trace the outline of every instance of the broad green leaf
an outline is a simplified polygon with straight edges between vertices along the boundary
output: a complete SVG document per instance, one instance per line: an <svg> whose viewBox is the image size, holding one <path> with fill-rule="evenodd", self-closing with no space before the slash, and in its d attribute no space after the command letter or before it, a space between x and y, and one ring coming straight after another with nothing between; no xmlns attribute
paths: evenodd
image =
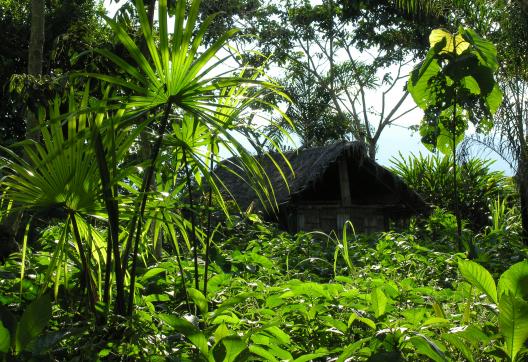
<svg viewBox="0 0 528 362"><path fill-rule="evenodd" d="M481 89L478 82L476 81L474 77L470 76L467 76L462 79L461 80L461 84L464 88L468 89L471 93L477 95L481 93Z"/></svg>
<svg viewBox="0 0 528 362"><path fill-rule="evenodd" d="M498 69L497 52L495 47L493 43L480 37L476 32L471 29L464 29L462 35L468 42L472 44L475 50L479 56L481 60L482 64L488 67L494 72Z"/></svg>
<svg viewBox="0 0 528 362"><path fill-rule="evenodd" d="M459 270L464 278L470 283L488 296L490 300L496 304L498 304L497 294L497 290L496 285L491 275L485 268L478 264L472 261L468 260L464 260L460 259L458 263Z"/></svg>
<svg viewBox="0 0 528 362"><path fill-rule="evenodd" d="M231 333L231 332L224 323L221 323L217 328L214 333L214 339L216 343L220 342L222 339L232 334Z"/></svg>
<svg viewBox="0 0 528 362"><path fill-rule="evenodd" d="M224 362L233 362L241 352L245 350L247 347L246 343L238 336L229 336L222 339L222 342L225 347L226 351Z"/></svg>
<svg viewBox="0 0 528 362"><path fill-rule="evenodd" d="M434 93L432 91L429 82L431 78L438 75L441 70L439 63L436 59L431 59L428 63L424 63L421 68L417 68L412 71L410 78L407 84L407 88L416 104L423 110L427 109L433 102Z"/></svg>
<svg viewBox="0 0 528 362"><path fill-rule="evenodd" d="M167 271L165 268L157 267L150 269L138 278L141 281L145 281L159 274Z"/></svg>
<svg viewBox="0 0 528 362"><path fill-rule="evenodd" d="M491 113L494 114L497 110L502 102L503 96L502 91L501 91L499 86L495 83L493 88L492 90L486 98L486 102L489 108Z"/></svg>
<svg viewBox="0 0 528 362"><path fill-rule="evenodd" d="M449 49L448 45L450 44L452 48L452 34L446 30L442 29L435 29L433 30L432 30L429 36L429 40L430 46L431 48L444 39L445 39L446 43L445 47Z"/></svg>
<svg viewBox="0 0 528 362"><path fill-rule="evenodd" d="M377 318L378 318L384 314L385 312L388 299L383 292L381 288L377 288L372 291L371 296L371 303L373 311L376 317Z"/></svg>
<svg viewBox="0 0 528 362"><path fill-rule="evenodd" d="M448 361L444 353L435 342L428 338L422 335L417 335L410 338L411 343L413 344L419 354L422 354L428 357L437 362L441 362Z"/></svg>
<svg viewBox="0 0 528 362"><path fill-rule="evenodd" d="M321 316L320 318L327 326L332 327L339 331L343 333L346 333L347 329L347 325L341 321L331 316Z"/></svg>
<svg viewBox="0 0 528 362"><path fill-rule="evenodd" d="M195 326L191 323L185 319L179 318L171 315L163 314L159 314L158 317L165 322L175 330L183 334L192 344L196 346L201 353L205 356L208 356L208 348L207 339L203 333Z"/></svg>
<svg viewBox="0 0 528 362"><path fill-rule="evenodd" d="M0 320L0 352L3 353L7 353L9 350L11 343L11 338L10 333L8 329L4 327L3 323Z"/></svg>
<svg viewBox="0 0 528 362"><path fill-rule="evenodd" d="M431 317L429 318L423 322L422 326L426 326L442 324L448 324L452 323L448 320L444 318L438 317Z"/></svg>
<svg viewBox="0 0 528 362"><path fill-rule="evenodd" d="M522 299L528 302L528 262L526 260L515 264L502 274L499 280L498 287L499 292L499 296L505 294L509 294Z"/></svg>
<svg viewBox="0 0 528 362"><path fill-rule="evenodd" d="M349 357L358 355L358 350L360 350L366 342L367 342L371 339L369 336L368 338L364 338L346 346L340 356L338 357L337 362L342 362L347 361Z"/></svg>
<svg viewBox="0 0 528 362"><path fill-rule="evenodd" d="M170 300L171 299L169 295L165 294L152 294L147 296L146 296L142 299L146 302L166 302Z"/></svg>
<svg viewBox="0 0 528 362"><path fill-rule="evenodd" d="M368 326L374 330L376 330L376 326L375 322L368 318L359 316L355 313L352 313L349 318L348 323L348 327L350 327L356 320Z"/></svg>
<svg viewBox="0 0 528 362"><path fill-rule="evenodd" d="M231 274L227 274L221 273L223 274L217 274L208 280L208 290L209 294L212 293L216 292L223 286L228 285L232 278L233 278Z"/></svg>
<svg viewBox="0 0 528 362"><path fill-rule="evenodd" d="M193 288L188 288L187 291L188 294L191 299L196 305L202 314L206 314L208 311L208 302L204 295L198 290Z"/></svg>
<svg viewBox="0 0 528 362"><path fill-rule="evenodd" d="M47 325L51 316L52 311L51 298L47 293L35 299L32 303L30 303L24 312L18 324L16 334L16 354L22 352L31 341L42 332Z"/></svg>
<svg viewBox="0 0 528 362"><path fill-rule="evenodd" d="M234 314L232 315L224 314L218 316L213 319L212 324L218 324L225 323L233 325L233 324L236 325L240 323L240 319L235 315Z"/></svg>
<svg viewBox="0 0 528 362"><path fill-rule="evenodd" d="M462 331L456 333L458 335L467 340L472 344L485 343L490 341L490 337L485 334L482 330L477 327L473 325L470 325Z"/></svg>
<svg viewBox="0 0 528 362"><path fill-rule="evenodd" d="M280 344L289 344L290 342L290 336L279 328L280 327L275 326L271 326L264 329L264 331L265 331L273 335L277 340Z"/></svg>
<svg viewBox="0 0 528 362"><path fill-rule="evenodd" d="M442 112L438 118L438 123L431 129L429 125L425 126L423 123L420 129L420 133L422 136L422 142L428 149L432 151L436 148L443 154L446 156L452 155L453 147L452 120L454 108L450 107ZM455 146L459 144L464 138L464 133L468 127L467 120L464 116L459 106L457 109L457 117Z"/></svg>
<svg viewBox="0 0 528 362"><path fill-rule="evenodd" d="M272 338L271 337L262 333L256 333L251 336L251 340L256 344L267 346L270 346L272 342Z"/></svg>
<svg viewBox="0 0 528 362"><path fill-rule="evenodd" d="M515 361L516 356L528 338L528 302L523 300L520 298L510 294L502 294L499 304L499 327L505 339L506 350L512 361Z"/></svg>
<svg viewBox="0 0 528 362"><path fill-rule="evenodd" d="M432 304L434 312L435 312L435 316L439 318L446 318L446 316L441 304L434 300Z"/></svg>
<svg viewBox="0 0 528 362"><path fill-rule="evenodd" d="M271 353L267 350L257 345L254 344L250 346L249 347L250 352L264 358L265 361L279 361L275 358L274 354Z"/></svg>
<svg viewBox="0 0 528 362"><path fill-rule="evenodd" d="M270 351L282 361L289 361L293 360L291 353L275 344L271 344L269 347Z"/></svg>

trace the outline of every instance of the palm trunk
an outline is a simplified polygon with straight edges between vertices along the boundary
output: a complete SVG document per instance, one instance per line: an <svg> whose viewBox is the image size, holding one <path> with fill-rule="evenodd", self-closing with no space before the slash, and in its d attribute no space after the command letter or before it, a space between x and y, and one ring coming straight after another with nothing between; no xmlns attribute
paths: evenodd
<svg viewBox="0 0 528 362"><path fill-rule="evenodd" d="M112 182L101 135L98 129L94 128L94 135L93 139L96 156L101 179L103 196L108 215L109 231L107 244L106 265L103 301L108 307L110 300L110 282L112 263L112 253L114 260L114 268L116 280L116 299L115 312L120 316L125 314L124 273L121 264L119 248L119 211L116 194L112 190Z"/></svg>
<svg viewBox="0 0 528 362"><path fill-rule="evenodd" d="M139 215L137 215L137 209L132 224L136 225L137 222L137 228L135 232L135 237L132 255L132 263L130 275L129 301L128 304L128 315L131 315L133 310L135 289L135 283L138 249L142 231L144 213L146 206L148 196L148 192L154 175L155 167L155 163L159 154L168 122L169 115L173 104L169 101L165 106L163 117L158 131L158 135L151 154L149 166L145 173L145 175L141 189L142 193L140 194L141 200L139 208ZM128 254L125 252L123 259L123 270L126 270L127 266ZM130 242L134 236L133 231L129 236L129 240Z"/></svg>
<svg viewBox="0 0 528 362"><path fill-rule="evenodd" d="M186 180L188 191L189 202L190 206L191 228L191 233L193 250L194 270L195 288L199 291L199 281L198 248L198 244L196 236L196 228L195 209L193 200L191 180L191 176L186 153L185 146L182 147L183 153L183 157L184 165L186 176Z"/></svg>
<svg viewBox="0 0 528 362"><path fill-rule="evenodd" d="M81 271L82 277L82 281L81 286L83 283L86 288L88 296L90 309L95 313L95 305L97 301L97 298L95 294L95 287L92 282L89 266L84 248L81 239L80 234L75 215L75 213L70 213L70 218L75 241L77 245L79 251L79 255L81 260L81 266L83 270Z"/></svg>

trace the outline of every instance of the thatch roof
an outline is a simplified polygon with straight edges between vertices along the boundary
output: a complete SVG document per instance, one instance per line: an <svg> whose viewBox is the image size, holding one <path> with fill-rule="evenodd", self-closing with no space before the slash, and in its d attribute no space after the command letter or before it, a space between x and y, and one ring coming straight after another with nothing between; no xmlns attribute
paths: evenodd
<svg viewBox="0 0 528 362"><path fill-rule="evenodd" d="M398 177L368 157L365 145L361 142L339 142L328 146L295 150L284 153L284 157L276 153L265 154L256 158L269 179L265 183L273 186L273 192L277 205L285 204L314 185L322 178L329 167L337 163L339 159L345 158L359 170L367 173L382 184L392 192L398 194L402 204L407 208L416 212L425 210L427 206L420 196L413 191ZM221 163L215 173L241 208L243 210L253 204L256 209L269 212L271 208L263 195L257 196L254 177L250 176L251 172L241 166L240 158L231 158ZM287 158L289 165L283 158ZM287 184L283 181L287 178Z"/></svg>

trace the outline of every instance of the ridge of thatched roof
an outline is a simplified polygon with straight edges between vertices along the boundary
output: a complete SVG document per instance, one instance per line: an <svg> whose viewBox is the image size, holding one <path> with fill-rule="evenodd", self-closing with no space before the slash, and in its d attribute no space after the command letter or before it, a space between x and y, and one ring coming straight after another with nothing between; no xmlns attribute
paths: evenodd
<svg viewBox="0 0 528 362"><path fill-rule="evenodd" d="M320 147L300 149L286 152L281 155L277 153L270 153L255 157L266 174L269 184L273 186L273 194L278 205L288 203L292 197L301 193L320 180L329 166L337 162L340 158L345 157L354 160L358 166L370 174L392 191L400 194L403 201L408 208L418 211L426 208L426 203L397 176L377 163L369 157L364 143L356 141L357 142L340 142ZM237 202L241 209L245 209L253 203L257 210L270 209L263 205L251 184L250 176L240 166L238 158L233 157L222 162L215 172L216 176L221 180L224 186ZM277 167L283 170L281 174ZM234 172L228 170L238 169ZM287 184L283 181L286 177Z"/></svg>

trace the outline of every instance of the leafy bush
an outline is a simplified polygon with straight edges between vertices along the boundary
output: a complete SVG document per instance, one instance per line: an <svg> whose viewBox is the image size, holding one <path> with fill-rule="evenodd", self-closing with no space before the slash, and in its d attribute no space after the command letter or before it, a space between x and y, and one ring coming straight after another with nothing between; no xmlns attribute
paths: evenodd
<svg viewBox="0 0 528 362"><path fill-rule="evenodd" d="M502 172L489 170L494 161L476 159L472 159L459 165L457 176L460 202L460 213L463 219L468 220L470 229L481 232L489 223L490 214L489 205L499 197L503 199L514 194L514 189L506 176ZM405 159L400 153L399 158L390 159L393 165L392 170L406 182L410 187L421 195L425 201L441 208L454 212L454 207L452 195L453 185L452 159L448 157L435 155L434 156L412 155Z"/></svg>
<svg viewBox="0 0 528 362"><path fill-rule="evenodd" d="M138 271L137 309L131 318L112 317L103 324L78 311L78 283L61 284L52 320L43 334L36 336L31 345L19 358L52 358L58 360L75 360L81 354L92 360L182 360L205 361L288 360L292 361L327 360L395 360L476 361L515 358L520 362L527 351L518 341L523 338L522 322L508 317L508 310L524 310L523 296L504 297L503 305L495 303L495 294L490 291L492 279L528 255L525 249L512 247L518 254L499 255L504 249L494 249L487 262L492 268L490 273L474 262L466 261L464 255L437 250L438 245L431 237L418 238L412 233L382 233L365 237L348 233L348 237L337 239L318 233L286 234L252 216L252 220L241 220L216 231L206 295L194 288L192 258L165 255L159 261L147 260ZM0 284L1 303L10 309L25 310L38 291L45 282L46 260L50 260L50 252L34 250L27 253L27 273L35 276L24 279L24 299L17 298L20 280L13 272L20 257L15 254L0 271L12 276ZM506 280L524 278L515 266L500 279L498 290L505 290ZM78 280L81 271L73 264L67 270L67 280ZM484 255L492 250L486 234L482 234L480 242ZM442 216L438 216L437 233L449 233L441 230ZM507 329L511 324L514 328L511 334ZM46 237L51 237L55 231L51 230Z"/></svg>

